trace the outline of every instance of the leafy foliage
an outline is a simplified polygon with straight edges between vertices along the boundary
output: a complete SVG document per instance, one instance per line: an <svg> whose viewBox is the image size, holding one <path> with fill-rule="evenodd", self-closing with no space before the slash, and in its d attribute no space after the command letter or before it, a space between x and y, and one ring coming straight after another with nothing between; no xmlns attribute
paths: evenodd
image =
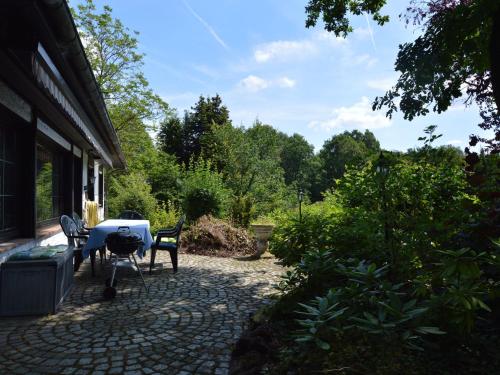
<svg viewBox="0 0 500 375"><path fill-rule="evenodd" d="M345 285L329 290L325 297L317 297L307 304L298 303L302 308L298 313L307 317L297 321L302 328L296 331L296 342L308 342L313 341L320 349L329 350L330 346L329 342L339 333L345 334L365 332L371 335L383 336L386 340L399 340L413 349L421 349L419 344L424 341L424 336L430 334L445 334L436 327L424 326L420 324L424 315L428 312L429 308L417 300L402 292L402 284L393 284L385 279L388 266L377 268L375 264L362 261L356 264L352 261L345 265L339 262L332 271L337 273L346 279Z"/></svg>
<svg viewBox="0 0 500 375"><path fill-rule="evenodd" d="M323 192L334 185L334 180L341 178L344 174L348 166L361 166L380 151L380 147L379 143L371 132L367 130L363 133L355 130L351 132L346 131L333 137L325 142L319 153L319 157L322 163L324 172L323 179Z"/></svg>
<svg viewBox="0 0 500 375"><path fill-rule="evenodd" d="M188 220L193 221L204 215L211 215L217 217L223 216L227 209L228 199L228 193L223 183L221 175L214 170L210 162L201 159L197 161L192 161L190 166L185 172L182 188L182 202L183 208Z"/></svg>
<svg viewBox="0 0 500 375"><path fill-rule="evenodd" d="M226 106L222 104L222 98L217 94L215 97L206 97L200 96L199 100L191 109L191 111L186 111L182 120L175 116L170 118L166 118L161 124L157 139L160 149L168 153L175 155L181 163L188 164L191 158L197 158L202 155L206 159L212 159L216 152L214 149L215 145L212 139L212 130L214 126L220 125L230 124L229 112Z"/></svg>
<svg viewBox="0 0 500 375"><path fill-rule="evenodd" d="M392 89L374 101L374 109L387 108L387 115L391 116L395 111L400 110L406 119L412 120L415 116L423 116L432 111L439 113L447 110L455 100L465 95L467 105L474 101L479 105L482 121L480 125L483 129L492 129L496 136L489 139L474 137L485 142L492 151L499 150L500 119L498 111L500 97L498 85L500 73L499 69L498 46L500 42L500 32L493 32L495 28L500 31L500 6L498 2L489 0L427 0L425 1L411 1L407 9L406 20L422 26L422 32L414 41L400 45L395 67L401 75ZM307 18L306 27L315 26L321 14L326 30L334 32L338 36L345 36L353 30L348 15L371 15L381 26L388 20L388 16L382 16L380 12L387 0L311 0L306 8ZM496 93L496 103L493 83L496 83Z"/></svg>
<svg viewBox="0 0 500 375"><path fill-rule="evenodd" d="M160 229L171 228L175 227L181 216L181 212L177 209L175 205L169 202L159 202L154 212L148 218L150 222L151 229L151 233L153 234L157 233Z"/></svg>
<svg viewBox="0 0 500 375"><path fill-rule="evenodd" d="M292 266L283 277L278 287L282 296L273 308L272 320L289 322L287 328L293 331L293 340L288 346L297 360L312 364L308 357L314 358L315 363L323 363L333 350L339 351L339 343L349 342L374 348L396 342L411 351L426 351L441 340L462 340L473 335L480 317L491 311L489 304L499 291L498 274L500 270L495 251L474 249L463 245L481 207L478 197L471 194L466 175L461 166L427 162L425 157L414 161L405 156L385 152L361 169L349 169L337 183L334 193L327 194L324 201L304 208L301 221L296 212L278 215L270 249L284 264Z"/></svg>
<svg viewBox="0 0 500 375"><path fill-rule="evenodd" d="M122 175L117 178L110 181L108 200L109 217L117 217L123 210L132 210L141 213L143 216L148 217L152 216L155 212L157 206L157 202L151 192L151 187L147 182L144 175L134 172L127 175Z"/></svg>
<svg viewBox="0 0 500 375"><path fill-rule="evenodd" d="M298 212L292 211L277 213L275 219L277 225L273 232L270 242L270 252L280 259L284 265L290 266L299 263L304 255L309 252L315 250L326 250L331 248L334 241L333 235L333 231L342 215L342 208L333 201L333 199L329 199L328 203L308 205L303 208L302 220L299 219Z"/></svg>
<svg viewBox="0 0 500 375"><path fill-rule="evenodd" d="M110 116L120 138L124 138L122 133L126 131L131 122L147 120L152 121L159 119L169 113L168 105L157 95L153 92L141 70L144 56L138 52L137 32L132 32L122 24L120 20L113 17L111 7L105 5L101 13L97 11L93 0L86 0L86 2L77 6L77 10L73 10L74 17L80 36L84 40L86 55L93 69L93 72L105 100Z"/></svg>
<svg viewBox="0 0 500 375"><path fill-rule="evenodd" d="M346 13L350 12L355 15L368 14L372 14L374 20L381 26L388 21L389 17L380 13L381 8L386 4L386 0L373 0L369 1L361 0L340 0L336 1L314 0L310 0L306 8L307 18L306 27L311 27L316 25L317 21L321 15L327 31L334 32L336 36L344 36L353 31Z"/></svg>

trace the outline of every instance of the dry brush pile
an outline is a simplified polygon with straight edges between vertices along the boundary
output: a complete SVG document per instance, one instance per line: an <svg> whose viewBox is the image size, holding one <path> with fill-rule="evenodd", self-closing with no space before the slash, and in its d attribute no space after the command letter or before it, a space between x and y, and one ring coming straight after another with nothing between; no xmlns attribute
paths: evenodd
<svg viewBox="0 0 500 375"><path fill-rule="evenodd" d="M183 233L181 243L181 251L194 254L225 257L244 256L249 256L256 253L256 242L250 234L245 229L234 227L228 222L209 216L203 216L192 225Z"/></svg>

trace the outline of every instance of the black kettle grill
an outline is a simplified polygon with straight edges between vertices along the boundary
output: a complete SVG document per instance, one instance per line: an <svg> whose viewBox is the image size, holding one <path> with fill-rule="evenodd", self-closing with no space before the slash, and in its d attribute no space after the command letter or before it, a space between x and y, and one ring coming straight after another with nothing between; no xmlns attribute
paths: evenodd
<svg viewBox="0 0 500 375"><path fill-rule="evenodd" d="M139 234L131 232L129 227L119 227L117 232L113 232L107 235L105 242L107 249L112 253L111 257L112 259L114 254L114 260L112 268L112 276L106 280L106 287L103 293L104 299L113 299L116 295L116 290L117 280L115 279L116 269L118 265L118 260L126 258L132 263L131 256L136 267L140 275L146 291L148 290L140 268L133 253L138 250L139 246L143 245L142 237Z"/></svg>
<svg viewBox="0 0 500 375"><path fill-rule="evenodd" d="M137 250L139 246L143 244L141 236L139 234L128 231L129 232L122 231L119 231L108 234L105 241L108 250L113 254L120 256L128 256L132 254Z"/></svg>

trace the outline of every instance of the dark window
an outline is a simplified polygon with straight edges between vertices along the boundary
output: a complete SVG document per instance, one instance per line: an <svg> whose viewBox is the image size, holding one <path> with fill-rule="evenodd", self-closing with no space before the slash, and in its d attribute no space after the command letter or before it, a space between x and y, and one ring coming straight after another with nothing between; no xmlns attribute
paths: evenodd
<svg viewBox="0 0 500 375"><path fill-rule="evenodd" d="M74 197L73 195L74 203L74 210L78 215L82 216L82 161L79 157L73 156L74 167Z"/></svg>
<svg viewBox="0 0 500 375"><path fill-rule="evenodd" d="M17 147L17 135L15 131L0 127L0 238L10 237L18 233L18 228L17 187L18 176L17 173L18 164Z"/></svg>
<svg viewBox="0 0 500 375"><path fill-rule="evenodd" d="M36 193L37 215L37 223L40 224L50 223L62 214L64 201L63 190L63 157L61 152L45 143L39 141L37 144L37 160Z"/></svg>
<svg viewBox="0 0 500 375"><path fill-rule="evenodd" d="M94 166L94 160L89 158L88 170L87 177L87 199L90 201L94 201L95 195L94 187L95 179L95 174L93 166Z"/></svg>

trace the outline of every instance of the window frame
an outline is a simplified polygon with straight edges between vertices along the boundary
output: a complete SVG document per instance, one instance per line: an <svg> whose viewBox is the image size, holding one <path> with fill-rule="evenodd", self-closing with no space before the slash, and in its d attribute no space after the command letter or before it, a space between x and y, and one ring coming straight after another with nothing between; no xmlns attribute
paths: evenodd
<svg viewBox="0 0 500 375"><path fill-rule="evenodd" d="M20 235L21 231L20 216L14 214L14 225L10 227L4 228L5 218L5 211L4 197L14 198L13 210L17 213L19 204L19 194L4 194L6 183L6 163L10 164L13 168L13 172L15 173L14 180L15 191L17 192L20 178L18 170L20 166L19 143L19 131L16 129L4 124L0 124L0 201L0 241L3 241L17 237ZM15 139L14 141L15 147L13 148L14 160L7 160L6 153L6 145L12 142L11 138L7 135L14 135Z"/></svg>
<svg viewBox="0 0 500 375"><path fill-rule="evenodd" d="M72 189L72 185L65 184L65 167L66 159L69 154L67 150L62 147L56 142L48 137L44 134L38 131L36 135L35 144L34 146L36 151L35 172L35 203L37 206L37 182L36 180L38 176L38 150L39 144L53 155L56 154L58 158L58 169L57 173L58 183L58 190L56 195L54 195L54 186L52 185L51 203L52 212L55 212L54 203L54 197L57 197L58 201L58 212L55 216L43 220L39 220L38 215L38 206L36 207L35 220L37 229L46 227L58 223L60 217L65 211L65 188L69 188ZM54 178L53 173L51 178Z"/></svg>

